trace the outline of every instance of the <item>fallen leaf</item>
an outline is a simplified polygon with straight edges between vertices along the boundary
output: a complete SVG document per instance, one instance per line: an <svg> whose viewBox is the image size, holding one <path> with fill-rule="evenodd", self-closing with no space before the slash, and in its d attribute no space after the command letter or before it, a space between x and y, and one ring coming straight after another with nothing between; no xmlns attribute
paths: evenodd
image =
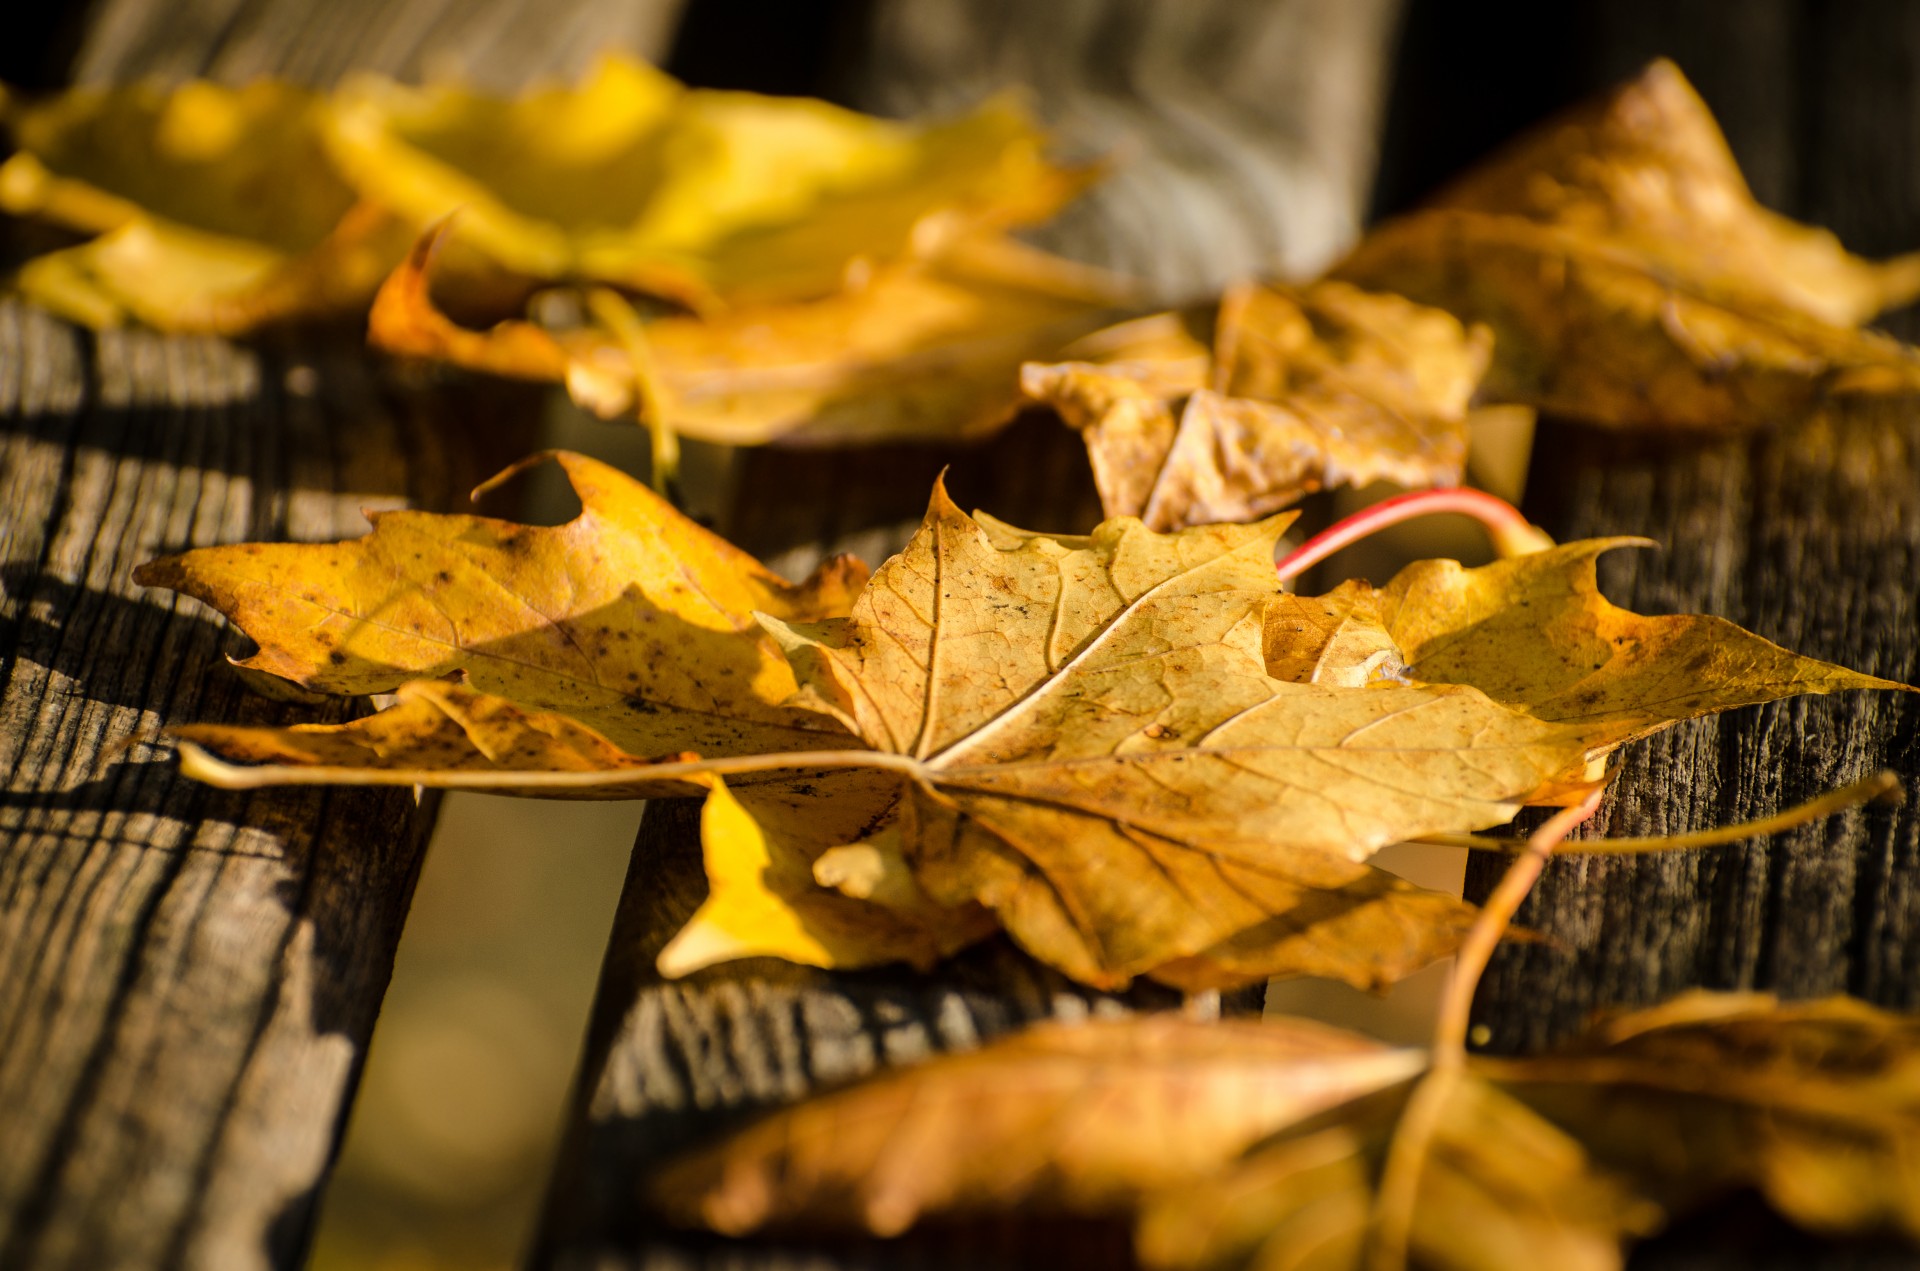
<svg viewBox="0 0 1920 1271"><path fill-rule="evenodd" d="M800 1223L895 1234L922 1217L1004 1212L1133 1216L1140 1262L1155 1271L1225 1271L1245 1267L1353 1271L1368 1265L1378 1185L1425 1056L1288 1018L1211 1024L1163 1015L1034 1028L966 1055L945 1056L785 1108L670 1165L642 1183L642 1195L669 1219L736 1234ZM1845 998L1784 1005L1762 995L1693 994L1609 1021L1558 1053L1523 1059L1468 1058L1450 1085L1417 1179L1409 1249L1414 1265L1481 1271L1614 1271L1629 1245L1685 1211L1751 1185L1794 1223L1830 1235L1893 1234L1920 1245L1918 1023Z"/></svg>
<svg viewBox="0 0 1920 1271"><path fill-rule="evenodd" d="M1531 1059L1482 1061L1485 1072L1520 1100L1585 1143L1594 1156L1673 1210L1691 1207L1748 1187L1757 1189L1778 1212L1805 1229L1831 1235L1885 1233L1920 1242L1920 1021L1843 997L1782 1004L1768 995L1693 992L1656 1007L1603 1020L1588 1036L1555 1053Z"/></svg>
<svg viewBox="0 0 1920 1271"><path fill-rule="evenodd" d="M898 794L891 784L875 782L868 771L818 773L801 793L786 783L764 783L730 791L721 785L708 798L702 811L702 842L710 891L707 899L658 956L660 972L676 978L708 965L744 957L769 956L818 967L851 968L903 961L924 968L998 930L990 914L975 904L944 906L929 899L905 870L895 871L887 891L819 885L815 878L823 844L854 844L888 813Z"/></svg>
<svg viewBox="0 0 1920 1271"><path fill-rule="evenodd" d="M950 122L915 125L866 116L817 100L686 88L645 64L609 55L576 87L538 87L514 99L499 99L448 84L417 88L367 76L344 85L329 121L329 151L355 188L424 227L459 210L458 236L502 266L531 277L587 279L668 297L699 308L813 298L836 292L851 261L883 261L938 249L945 237L1045 219L1082 189L1092 173L1068 172L1045 161L1043 136L1017 103L1001 98Z"/></svg>
<svg viewBox="0 0 1920 1271"><path fill-rule="evenodd" d="M1492 328L1496 343L1484 395L1607 424L1733 429L1801 416L1835 394L1915 391L1920 385L1920 358L1896 340L1855 328L1872 314L1920 296L1920 254L1876 265L1848 255L1830 233L1790 222L1755 203L1713 118L1676 67L1662 60L1615 93L1554 121L1441 194L1429 207L1388 223L1368 236L1334 274L1364 286L1391 290Z"/></svg>
<svg viewBox="0 0 1920 1271"><path fill-rule="evenodd" d="M1272 558L1288 517L1160 534L1122 517L1081 538L1040 535L960 512L938 487L921 531L854 596L844 569L795 590L609 469L563 455L586 510L567 526L535 530L477 518L388 513L356 544L210 549L150 565L141 579L182 587L228 611L262 646L243 666L337 693L383 691L403 681L463 672L473 688L416 687L393 713L327 730L186 729L190 771L225 784L349 780L581 795L686 790L689 779L725 775L741 812L766 824L709 838L715 906L671 961L682 968L754 945L739 914L823 892L886 907L907 926L986 911L1029 952L1088 984L1117 985L1141 973L1193 990L1303 973L1383 985L1451 951L1474 911L1367 866L1374 850L1401 839L1502 824L1523 805L1585 795L1593 761L1634 735L1719 705L1843 687L1886 687L1700 620L1638 618L1606 606L1592 589L1592 543L1476 573L1432 562L1377 595L1349 586L1325 602L1320 625L1286 626L1306 603L1280 593ZM1683 658L1701 643L1723 651L1720 669L1685 664L1686 693L1643 650ZM972 920L925 934L913 958L978 936ZM703 758L678 765L647 760L687 749ZM1561 709L1592 692L1604 710ZM837 959L823 937L804 956Z"/></svg>
<svg viewBox="0 0 1920 1271"><path fill-rule="evenodd" d="M644 323L652 385L665 425L678 434L731 444L855 444L902 438L924 440L980 435L1009 419L1020 401L1015 376L1024 360L1053 352L1112 316L1112 297L1081 289L1069 278L1049 286L1045 266L1025 285L971 276L950 264L934 262L880 267L861 283L822 299L735 309L707 317L667 316ZM424 238L383 286L371 313L370 336L378 347L500 375L564 383L579 403L607 417L634 412L642 388L632 349L620 334L595 324L555 333L527 321L504 321L483 332L461 327L434 306L427 273L437 237Z"/></svg>
<svg viewBox="0 0 1920 1271"><path fill-rule="evenodd" d="M1306 1021L1201 1023L1166 1014L1035 1026L978 1051L944 1057L791 1107L711 1150L694 1154L644 1184L650 1201L675 1219L734 1234L793 1223L849 1225L888 1235L904 1230L925 1212L965 1213L1033 1206L1084 1214L1125 1214L1149 1192L1214 1171L1266 1134L1311 1113L1405 1078L1420 1068L1421 1056Z"/></svg>
<svg viewBox="0 0 1920 1271"><path fill-rule="evenodd" d="M1471 688L1388 688L1360 693L1281 683L1265 673L1261 615L1277 591L1271 559L1287 518L1158 535L1127 519L1107 522L1088 538L1050 538L964 515L938 489L925 524L906 549L877 572L847 618L802 625L769 621L803 685L799 701L835 716L875 747L918 764L900 813L904 853L927 892L942 903L983 902L1027 950L1089 983L1112 983L1206 951L1257 928L1273 935L1262 955L1313 957L1314 967L1370 984L1414 968L1378 975L1373 955L1415 944L1426 962L1453 936L1463 910L1436 930L1425 894L1404 885L1376 887L1355 863L1431 821L1505 822L1526 798L1585 765L1583 739L1500 708ZM1261 973L1300 973L1277 963Z"/></svg>
<svg viewBox="0 0 1920 1271"><path fill-rule="evenodd" d="M7 99L6 122L18 149L0 168L0 209L101 237L27 262L16 283L24 294L58 313L95 326L113 326L132 318L163 329L234 331L298 314L340 312L362 305L409 240L409 227L359 197L330 165L321 142L325 100L293 85L262 80L239 89L195 80L177 87L80 88L37 103Z"/></svg>
<svg viewBox="0 0 1920 1271"><path fill-rule="evenodd" d="M255 544L201 549L152 562L135 571L137 582L184 591L226 613L262 646L239 665L326 693L365 694L462 671L471 687L536 711L561 712L628 752L644 756L693 749L708 757L776 750L833 749L857 744L831 720L781 704L796 688L788 663L754 621L756 611L804 618L845 610L866 571L849 557L830 559L805 585L790 585L617 470L581 455L553 454L583 504L580 516L559 527L532 527L476 516L393 511L370 514L373 531L361 539L335 544Z"/></svg>
<svg viewBox="0 0 1920 1271"><path fill-rule="evenodd" d="M1025 367L1022 388L1084 434L1106 513L1136 516L1155 529L1258 518L1323 487L1386 480L1413 487L1458 484L1466 457L1467 405L1490 355L1486 331L1465 329L1448 314L1334 281L1300 289L1242 285L1221 301L1211 355L1191 337L1184 343L1135 324L1110 336L1106 359Z"/></svg>
<svg viewBox="0 0 1920 1271"><path fill-rule="evenodd" d="M650 66L610 56L576 87L541 87L509 100L447 86L412 88L364 75L327 96L269 79L237 89L199 80L172 87L80 88L33 102L5 96L5 121L18 150L0 169L0 209L102 237L31 261L17 280L23 293L73 319L101 327L135 319L163 329L241 332L270 321L359 311L425 227L461 211L442 285L461 311L496 315L516 309L538 281L604 282L705 310L836 296L848 279L903 259L970 255L969 241L1048 216L1097 176L1093 168L1067 170L1045 160L1043 137L1019 103L1004 99L942 124L905 124L861 115L815 100L687 89ZM1024 344L1015 357L1054 347Z"/></svg>
<svg viewBox="0 0 1920 1271"><path fill-rule="evenodd" d="M1599 752L1697 715L1804 694L1859 689L1905 690L1909 687L1792 653L1721 618L1704 615L1641 616L1613 604L1598 590L1597 558L1615 547L1652 547L1644 538L1583 540L1474 568L1440 560L1416 562L1379 589L1354 579L1319 597L1284 596L1268 610L1268 666L1275 676L1307 682L1365 682L1384 677L1410 682L1472 685L1505 705L1540 719L1580 726Z"/></svg>
<svg viewBox="0 0 1920 1271"><path fill-rule="evenodd" d="M1664 1214L1623 1179L1596 1167L1580 1142L1483 1079L1461 1078L1443 1109L1419 1181L1409 1248L1412 1265L1462 1271L1617 1271L1625 1243L1658 1229ZM1231 1268L1283 1266L1313 1271L1360 1271L1365 1265L1375 1191L1409 1088L1403 1084L1286 1129L1218 1172L1150 1198L1135 1234L1140 1263L1150 1271L1227 1271Z"/></svg>

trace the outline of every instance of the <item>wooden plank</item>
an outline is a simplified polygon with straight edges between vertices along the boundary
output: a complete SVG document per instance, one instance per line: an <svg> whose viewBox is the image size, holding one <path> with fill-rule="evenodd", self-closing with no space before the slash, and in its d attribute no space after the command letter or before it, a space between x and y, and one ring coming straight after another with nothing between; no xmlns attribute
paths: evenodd
<svg viewBox="0 0 1920 1271"><path fill-rule="evenodd" d="M1012 87L1031 99L1067 154L1108 165L1107 178L1032 237L1045 246L1136 278L1163 303L1195 301L1251 274L1312 277L1357 238L1375 166L1385 72L1403 0L1281 0L1252 6L1239 0L1055 0L875 0L847 95L861 108L906 115L951 111Z"/></svg>
<svg viewBox="0 0 1920 1271"><path fill-rule="evenodd" d="M642 57L659 57L685 0L553 0L537 5L518 0L332 0L320 6L305 0L102 0L90 14L72 61L72 82L111 85L150 77L171 81L197 76L237 84L269 74L324 88L355 72L372 72L406 80L457 79L488 90L508 93L537 78L576 79L602 52L619 48Z"/></svg>
<svg viewBox="0 0 1920 1271"><path fill-rule="evenodd" d="M1610 597L1645 612L1717 612L1795 649L1910 683L1919 678L1920 409L1908 401L1840 410L1807 425L1721 443L1633 442L1566 424L1545 424L1531 479L1529 512L1559 538L1637 532L1661 541L1660 552L1616 552L1602 573ZM1676 857L1568 860L1553 865L1520 920L1552 936L1552 943L1508 948L1494 963L1477 1011L1500 1050L1536 1046L1573 1028L1596 1006L1642 1004L1687 987L1770 988L1794 996L1847 992L1900 1008L1920 1004L1920 824L1913 804L1871 808L1757 843ZM1902 6L1771 9L1732 41L1695 6L1602 5L1589 74L1602 83L1657 52L1674 54L1715 108L1761 193L1783 209L1833 227L1848 244L1879 252L1920 246L1920 197L1905 177L1920 96L1905 69L1920 52L1920 26ZM1895 768L1911 788L1920 773L1913 698L1899 694L1851 694L1766 706L1683 727L1629 750L1619 784L1592 828L1610 834L1659 833L1734 822L1764 814L1880 767ZM1499 866L1480 862L1469 881L1482 889ZM1895 327L1910 339L1918 329L1909 317Z"/></svg>
<svg viewBox="0 0 1920 1271"><path fill-rule="evenodd" d="M353 342L249 349L217 340L132 333L83 334L27 307L0 302L0 484L7 507L0 545L0 768L0 1143L0 1265L42 1268L294 1266L385 984L433 808L400 791L218 792L180 778L155 738L162 724L198 720L274 722L314 716L252 695L219 658L239 644L198 604L134 586L130 569L163 550L244 539L337 537L362 531L361 506L451 505L499 453L485 437L510 438L514 391L429 398L382 383Z"/></svg>

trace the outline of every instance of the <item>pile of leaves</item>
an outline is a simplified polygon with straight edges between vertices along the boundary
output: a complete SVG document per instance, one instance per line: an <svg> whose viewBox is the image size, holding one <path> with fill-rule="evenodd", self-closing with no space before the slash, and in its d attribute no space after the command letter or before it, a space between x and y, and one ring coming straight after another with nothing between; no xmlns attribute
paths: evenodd
<svg viewBox="0 0 1920 1271"><path fill-rule="evenodd" d="M316 693L396 695L391 706L347 725L176 728L183 770L223 786L332 782L480 789L553 797L699 796L710 896L659 957L666 975L760 954L831 968L934 961L996 931L1083 984L1115 988L1141 975L1194 993L1299 974L1377 988L1456 951L1463 965L1432 1053L1399 1052L1301 1022L1213 1026L1169 1017L1031 1034L785 1112L649 1184L653 1204L727 1231L798 1220L899 1231L923 1211L1031 1207L1134 1216L1149 1266L1614 1267L1623 1243L1705 1196L1747 1184L1816 1229L1919 1232L1911 1023L1850 1004L1695 998L1609 1023L1566 1054L1503 1062L1467 1058L1463 1024L1476 977L1547 852L1598 803L1609 755L1679 719L1800 694L1905 687L1793 654L1715 617L1633 615L1599 594L1595 559L1636 539L1522 543L1489 567L1425 560L1387 581L1298 596L1274 569L1287 503L1329 483L1457 481L1474 408L1497 401L1628 426L1749 427L1804 418L1840 394L1920 389L1920 357L1857 324L1920 290L1913 260L1874 266L1754 205L1709 115L1664 63L1372 236L1320 283L1236 288L1215 311L1134 317L1024 370L1024 388L1085 433L1109 519L1086 535L1031 532L955 506L940 486L907 547L873 572L844 557L791 584L632 479L585 456L555 453L583 508L559 527L395 510L350 543L213 547L151 562L136 577L213 604L259 645L244 673ZM568 383L577 396L737 441L969 432L1003 403L1034 330L1056 343L1097 310L1084 274L1013 244L1004 228L1055 207L1077 178L1046 166L1001 109L926 131L678 88L618 67L584 89L495 104L455 92L362 85L324 107L263 91L232 137L271 117L318 146L346 191L246 287L257 298L324 257L358 215L420 229L456 192L477 211L413 244L373 305L377 340L465 365ZM774 183L808 208L761 207L727 185L619 184L606 164L637 145L671 167L746 116L732 161L778 163L753 140L791 130L809 153L897 156ZM1527 804L1557 808L1484 912L1371 866L1382 846L1506 824ZM590 324L461 324L428 285L436 246L452 279L571 279ZM99 188L63 185L40 142L0 170L0 197L35 188L101 208ZM589 181L609 183L620 232L566 221L550 203ZM550 126L570 144L507 164L475 139ZM132 212L81 254L167 228ZM37 262L60 285L94 267L85 255ZM643 321L637 294L672 300L686 312ZM160 134L189 89L144 108Z"/></svg>
<svg viewBox="0 0 1920 1271"><path fill-rule="evenodd" d="M1046 218L1095 175L1048 161L1042 135L1015 100L997 100L949 122L906 126L814 101L684 88L651 66L609 57L582 83L501 100L452 86L413 88L366 76L325 95L277 82L77 89L45 101L6 100L4 118L17 150L0 169L0 209L84 233L88 241L29 260L15 281L23 295L93 327L137 320L163 330L249 331L268 323L333 314L365 314L383 278L402 268L374 316L374 336L391 347L507 374L562 380L603 415L641 411L658 429L738 443L788 436L819 442L900 433L953 436L991 427L1015 407L1017 367L1110 320L1122 288L1102 275L1017 244L1007 229ZM452 217L436 281L459 313L488 322L532 306L566 329L515 322L493 332L440 333L425 289L423 232Z"/></svg>

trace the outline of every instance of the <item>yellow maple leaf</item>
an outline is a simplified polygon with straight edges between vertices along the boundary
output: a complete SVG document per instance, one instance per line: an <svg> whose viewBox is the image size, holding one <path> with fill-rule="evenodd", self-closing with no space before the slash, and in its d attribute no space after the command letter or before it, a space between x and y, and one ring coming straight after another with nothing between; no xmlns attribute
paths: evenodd
<svg viewBox="0 0 1920 1271"><path fill-rule="evenodd" d="M812 298L836 291L849 261L884 260L933 249L948 234L1044 219L1080 190L1090 174L1062 171L1044 160L1042 136L1022 107L1004 98L949 122L915 125L873 118L816 100L686 88L645 64L609 56L577 86L536 88L508 101L448 85L414 88L366 76L344 85L329 121L329 150L355 188L425 226L460 210L459 237L505 267L533 277L590 279L681 300L695 307Z"/></svg>
<svg viewBox="0 0 1920 1271"><path fill-rule="evenodd" d="M36 103L6 98L5 121L18 149L0 168L0 209L101 237L27 262L17 281L24 294L58 313L93 326L114 326L131 318L166 329L240 330L286 316L347 311L365 301L411 237L406 224L361 198L330 164L322 142L325 98L295 86L267 80L234 89L200 80L176 87L82 88Z"/></svg>
<svg viewBox="0 0 1920 1271"><path fill-rule="evenodd" d="M29 262L17 284L31 298L75 320L102 327L134 319L165 329L240 332L271 321L360 310L425 227L461 210L446 282L464 306L496 315L524 299L532 281L604 283L711 311L734 303L828 297L875 263L949 253L966 239L1047 217L1095 177L1092 169L1065 170L1044 158L1044 137L1016 101L998 100L951 121L911 125L861 115L816 100L685 89L659 70L609 56L576 87L536 87L510 100L448 86L413 88L365 75L326 95L274 80L233 88L199 80L172 87L81 88L40 100L0 97L17 152L0 167L0 209L103 237Z"/></svg>
<svg viewBox="0 0 1920 1271"><path fill-rule="evenodd" d="M1417 211L1373 231L1333 273L1360 285L1391 290L1491 327L1496 339L1485 395L1602 423L1732 429L1797 417L1834 394L1920 390L1920 358L1899 342L1856 327L1874 314L1920 296L1920 253L1878 265L1850 256L1831 234L1773 214L1755 203L1713 118L1676 67L1661 60L1619 91L1548 124Z"/></svg>
<svg viewBox="0 0 1920 1271"><path fill-rule="evenodd" d="M746 915L787 905L815 938L783 940L793 956L840 965L888 955L924 959L978 936L982 908L1032 954L1087 982L1111 986L1143 973L1195 990L1286 974L1327 974L1368 986L1397 978L1453 948L1472 909L1365 864L1386 843L1504 823L1523 805L1585 793L1593 760L1632 737L1699 711L1811 691L1893 685L1793 656L1706 619L1641 619L1606 606L1591 589L1593 543L1481 571L1418 566L1379 595L1337 591L1323 622L1289 635L1300 602L1281 593L1271 562L1285 519L1159 534L1123 517L1082 538L1039 535L961 513L938 488L921 531L854 596L844 565L794 589L608 468L563 455L586 510L569 525L540 530L476 518L389 512L356 544L212 548L149 565L140 578L185 589L229 612L262 647L244 666L332 692L374 692L413 680L391 711L331 729L181 729L188 770L226 785L337 780L481 788L575 797L689 792L724 777L734 789L708 827L716 900L672 960L681 970L725 954L762 952ZM879 945L860 946L829 913L849 900L888 909L895 927ZM1569 708L1598 686L1603 709ZM422 682L458 670L471 687ZM1544 632L1515 616L1547 613ZM802 909L830 898L815 924Z"/></svg>

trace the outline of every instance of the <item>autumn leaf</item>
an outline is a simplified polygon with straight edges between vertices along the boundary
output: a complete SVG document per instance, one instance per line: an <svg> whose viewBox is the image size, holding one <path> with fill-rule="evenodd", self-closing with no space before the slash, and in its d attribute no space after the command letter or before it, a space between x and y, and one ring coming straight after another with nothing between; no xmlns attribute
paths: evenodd
<svg viewBox="0 0 1920 1271"><path fill-rule="evenodd" d="M837 292L850 261L883 261L937 250L946 237L1045 219L1083 188L1091 174L1058 169L1044 158L1044 138L1021 106L1002 98L949 122L915 125L866 116L817 100L686 88L645 64L608 55L577 87L539 87L508 101L450 85L415 88L367 76L343 86L330 120L329 149L354 187L424 227L460 210L458 236L499 264L529 277L587 279L679 300L696 308L814 298Z"/></svg>
<svg viewBox="0 0 1920 1271"><path fill-rule="evenodd" d="M1609 749L1692 716L1804 694L1857 689L1906 689L1904 685L1801 657L1719 618L1705 615L1640 616L1613 604L1597 588L1597 558L1608 549L1653 546L1642 538L1584 540L1473 568L1442 560L1416 562L1379 589L1355 579L1320 597L1284 596L1268 610L1268 666L1273 675L1302 682L1368 682L1382 678L1475 686L1497 702L1537 718L1579 726L1598 749Z"/></svg>
<svg viewBox="0 0 1920 1271"><path fill-rule="evenodd" d="M1434 564L1374 596L1346 588L1319 627L1295 633L1271 562L1287 518L1159 534L1123 517L1083 537L1041 536L960 512L938 488L921 531L858 592L844 564L795 589L601 464L560 456L584 503L575 522L541 530L477 518L388 512L355 544L213 548L154 563L140 576L216 603L262 646L243 666L329 692L376 692L414 681L392 711L331 729L182 729L187 770L225 785L343 781L480 788L571 797L689 792L724 776L751 831L729 812L706 842L715 898L668 962L677 969L754 951L754 907L855 900L931 926L909 956L922 960L980 934L982 910L1034 955L1087 982L1111 986L1143 973L1192 990L1300 973L1382 985L1452 950L1473 911L1366 865L1372 851L1402 839L1502 824L1525 802L1557 802L1586 792L1593 761L1632 736L1715 705L1886 683L1801 659L1702 619L1641 619L1607 607L1592 589L1592 544L1481 572ZM1689 697L1638 653L1643 646L1685 666ZM1477 625L1514 656L1481 655L1469 637ZM1555 704L1598 691L1607 709L1580 713ZM793 949L844 965L827 939ZM1549 615L1544 635L1515 615ZM419 682L459 672L466 686Z"/></svg>
<svg viewBox="0 0 1920 1271"><path fill-rule="evenodd" d="M270 321L359 311L424 228L461 210L442 284L466 310L506 312L539 281L599 282L705 309L836 295L847 277L893 261L966 252L968 241L1049 216L1098 174L1048 163L1041 134L1017 102L998 100L955 120L919 126L872 118L813 100L687 89L652 67L610 56L577 87L543 87L509 100L449 87L410 88L363 76L327 96L274 80L235 89L200 80L173 87L81 88L37 101L5 97L5 121L18 150L0 169L0 209L100 237L29 261L16 282L25 294L72 319L103 327L134 319L163 329L243 331Z"/></svg>
<svg viewBox="0 0 1920 1271"><path fill-rule="evenodd" d="M1734 429L1800 416L1835 394L1910 392L1920 387L1920 360L1906 345L1856 327L1876 313L1920 296L1920 254L1876 265L1847 254L1831 234L1774 215L1756 204L1709 112L1675 66L1661 60L1621 90L1546 125L1418 210L1372 232L1334 274L1363 286L1390 290L1492 328L1496 343L1483 394L1605 424Z"/></svg>
<svg viewBox="0 0 1920 1271"><path fill-rule="evenodd" d="M1693 992L1656 1007L1603 1019L1585 1039L1535 1060L1479 1060L1486 1077L1584 1143L1596 1160L1627 1176L1663 1206L1679 1210L1749 1187L1757 1189L1778 1212L1806 1229L1827 1234L1888 1233L1920 1245L1920 1058L1920 1021L1843 997L1784 1004L1767 995Z"/></svg>
<svg viewBox="0 0 1920 1271"><path fill-rule="evenodd" d="M1570 1271L1618 1271L1624 1244L1658 1230L1664 1213L1623 1178L1596 1166L1580 1143L1491 1083L1469 1075L1458 1083L1444 1108L1419 1179L1409 1249L1411 1265L1462 1271L1524 1271L1548 1267ZM1395 1132L1407 1105L1408 1086L1402 1085L1286 1129L1227 1167L1150 1198L1135 1230L1139 1260L1150 1271L1216 1271L1293 1263L1320 1271L1359 1271L1366 1266L1377 1188Z"/></svg>
<svg viewBox="0 0 1920 1271"><path fill-rule="evenodd" d="M196 80L178 87L80 88L38 103L6 98L6 124L18 149L0 168L0 209L100 237L30 260L16 281L27 297L65 316L97 327L135 319L164 329L238 330L299 313L341 311L362 304L405 247L409 228L378 207L364 203L328 162L323 140L325 99L292 85L263 80L238 89Z"/></svg>
<svg viewBox="0 0 1920 1271"><path fill-rule="evenodd" d="M183 591L225 612L262 646L239 665L325 693L370 694L460 671L470 686L535 711L559 713L640 756L694 749L709 757L774 750L832 749L855 743L833 721L783 705L796 686L786 662L753 620L756 612L807 618L845 609L866 571L849 557L830 560L804 585L790 585L623 474L583 455L555 454L583 507L578 517L559 527L523 526L484 517L397 511L370 514L374 530L361 540L326 545L256 544L202 549L149 563L136 572L137 582Z"/></svg>
<svg viewBox="0 0 1920 1271"><path fill-rule="evenodd" d="M1300 290L1246 284L1227 293L1219 306L1211 350L1183 330L1175 315L1163 315L1154 327L1135 323L1089 340L1105 354L1101 359L1024 367L1022 388L1083 433L1106 514L1137 516L1154 529L1255 519L1324 487L1385 480L1416 487L1459 483L1467 446L1466 408L1489 358L1489 335L1481 329L1466 330L1447 313L1333 281Z"/></svg>
<svg viewBox="0 0 1920 1271"><path fill-rule="evenodd" d="M1156 1189L1217 1170L1272 1130L1405 1078L1421 1066L1419 1052L1394 1049L1308 1021L1201 1023L1168 1014L1133 1018L1036 1025L979 1051L944 1057L787 1109L711 1150L693 1154L645 1183L653 1205L684 1222L735 1234L801 1221L897 1234L925 1213L974 1213L1033 1206L1083 1214L1125 1214Z"/></svg>
<svg viewBox="0 0 1920 1271"><path fill-rule="evenodd" d="M625 334L596 323L553 333L529 321L504 321L483 332L461 327L434 305L427 272L439 235L423 239L382 287L371 314L370 336L378 347L498 375L565 384L580 404L607 417L657 410L653 422L682 435L731 444L852 444L904 438L925 440L979 435L1007 421L1019 403L1016 375L1023 360L1052 353L1112 316L1115 296L1046 257L1020 281L1009 281L1010 266L982 276L979 255L881 267L862 281L826 298L735 309L704 317L667 315L644 323L645 368L636 365L636 350ZM998 258L1020 249L998 244L982 250Z"/></svg>
<svg viewBox="0 0 1920 1271"><path fill-rule="evenodd" d="M1358 1271L1367 1261L1386 1156L1425 1058L1294 1019L1214 1024L1149 1016L1044 1027L800 1103L672 1163L641 1184L647 1202L673 1220L736 1234L803 1223L894 1234L922 1216L1010 1211L1134 1216L1141 1263L1160 1271L1286 1266ZM1761 995L1695 994L1606 1021L1562 1051L1528 1059L1471 1058L1450 1089L1418 1177L1409 1253L1415 1266L1517 1271L1546 1267L1609 1271L1623 1265L1625 1247L1684 1212L1751 1185L1792 1221L1828 1235L1892 1233L1920 1244L1915 1021L1843 998L1787 1005Z"/></svg>

